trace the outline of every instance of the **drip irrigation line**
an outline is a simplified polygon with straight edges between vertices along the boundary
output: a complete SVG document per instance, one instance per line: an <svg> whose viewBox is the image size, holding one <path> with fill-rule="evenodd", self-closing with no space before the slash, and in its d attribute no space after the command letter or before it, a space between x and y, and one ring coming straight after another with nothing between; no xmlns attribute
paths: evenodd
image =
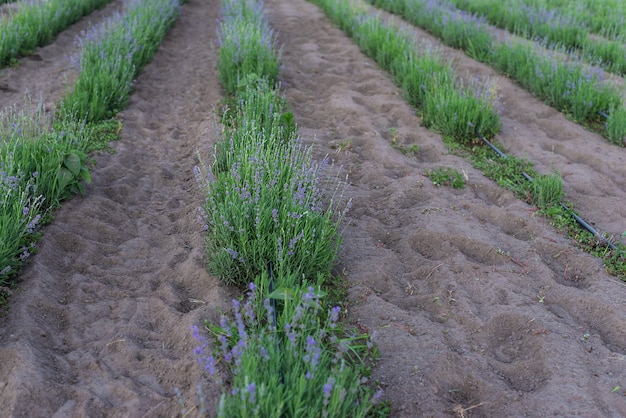
<svg viewBox="0 0 626 418"><path fill-rule="evenodd" d="M501 151L493 144L485 138L480 134L477 134L480 139L484 142L495 152L501 157L506 160L508 160L508 156ZM528 174L526 172L522 171L522 175L530 182L532 183L533 181L532 177Z"/></svg>
<svg viewBox="0 0 626 418"><path fill-rule="evenodd" d="M601 242L605 243L610 249L615 250L617 249L615 245L609 240L602 236L599 232L567 206L564 203L560 202L560 206L565 210L570 213L573 218L585 229L589 232ZM479 138L491 148L495 152L501 157L506 160L508 160L508 156L501 151L493 144L481 135L477 134ZM522 172L522 174L529 182L533 183L533 178L525 172Z"/></svg>
<svg viewBox="0 0 626 418"><path fill-rule="evenodd" d="M606 113L602 111L598 111L599 114L607 119L609 118L609 115Z"/></svg>

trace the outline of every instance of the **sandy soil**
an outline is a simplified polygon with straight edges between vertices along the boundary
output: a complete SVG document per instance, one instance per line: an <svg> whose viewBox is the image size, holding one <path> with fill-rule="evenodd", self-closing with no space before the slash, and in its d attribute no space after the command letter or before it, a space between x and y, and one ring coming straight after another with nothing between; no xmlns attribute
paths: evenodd
<svg viewBox="0 0 626 418"><path fill-rule="evenodd" d="M281 83L305 141L315 144L319 157L328 154L350 174L352 210L347 217L339 269L349 282L348 320L371 333L382 355L371 376L391 402L393 417L626 416L626 286L606 274L601 261L580 251L524 203L474 170L466 160L448 153L439 136L420 127L420 122L389 78L313 5L302 0L267 1L268 16L284 47ZM155 58L140 77L128 109L119 116L125 124L114 155L99 155L86 198L75 198L62 207L40 243L40 250L27 267L8 313L0 325L0 409L5 416L110 417L170 417L178 414L177 387L188 404L196 403L195 383L203 382L210 412L215 408L217 388L202 378L191 352L195 344L188 328L206 318L215 322L218 308L226 308L235 292L204 271L203 233L196 217L202 197L192 177L197 148L206 156L217 137L212 113L221 96L215 70L214 40L219 1L190 0ZM626 209L626 152L570 121L494 71L453 50L442 49L454 61L460 75L489 75L500 87L505 109L500 140L508 152L535 161L541 173L556 168L564 177L567 196L601 230L621 235ZM453 167L467 174L467 187L459 190L435 187L422 173L436 167ZM397 130L400 144L420 146L416 157L406 157L391 146L391 129ZM29 88L35 94L55 89L51 86ZM41 71L54 65L51 57L42 60ZM431 39L426 33L415 31L419 38Z"/></svg>

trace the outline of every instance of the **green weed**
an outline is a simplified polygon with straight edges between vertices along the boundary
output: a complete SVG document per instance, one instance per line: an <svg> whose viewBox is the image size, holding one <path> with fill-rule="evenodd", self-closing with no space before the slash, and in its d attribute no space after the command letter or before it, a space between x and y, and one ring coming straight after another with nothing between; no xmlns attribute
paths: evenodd
<svg viewBox="0 0 626 418"><path fill-rule="evenodd" d="M558 205L561 201L563 197L563 184L561 176L556 172L549 175L540 175L534 178L532 185L533 189L533 198L535 205L542 209L552 206Z"/></svg>
<svg viewBox="0 0 626 418"><path fill-rule="evenodd" d="M463 188L465 184L464 176L457 170L452 168L446 167L441 167L432 170L428 170L424 173L435 185L440 186L450 186L457 189Z"/></svg>

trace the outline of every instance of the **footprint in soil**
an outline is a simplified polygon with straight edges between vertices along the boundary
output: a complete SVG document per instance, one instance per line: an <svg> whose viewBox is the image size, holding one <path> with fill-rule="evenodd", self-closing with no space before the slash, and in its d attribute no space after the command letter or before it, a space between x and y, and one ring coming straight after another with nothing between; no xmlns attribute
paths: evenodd
<svg viewBox="0 0 626 418"><path fill-rule="evenodd" d="M507 384L513 390L528 392L536 390L544 385L550 376L550 373L546 367L540 340L533 337L533 332L530 327L531 319L514 314L502 314L495 317L487 324L486 328L488 345L487 352L492 359L489 363L494 370Z"/></svg>

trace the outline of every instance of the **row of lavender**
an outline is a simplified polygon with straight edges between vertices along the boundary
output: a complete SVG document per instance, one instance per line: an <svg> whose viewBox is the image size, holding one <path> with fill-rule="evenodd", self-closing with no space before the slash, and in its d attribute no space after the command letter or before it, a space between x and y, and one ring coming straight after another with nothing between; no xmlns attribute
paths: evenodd
<svg viewBox="0 0 626 418"><path fill-rule="evenodd" d="M40 225L51 220L50 211L62 201L75 193L83 191L83 183L91 181L86 157L89 152L106 146L119 132L119 122L107 119L124 106L132 88L131 82L155 51L167 30L176 19L179 7L178 0L132 0L127 5L125 13L116 15L99 27L92 29L78 41L82 47L78 60L80 73L73 89L63 100L54 118L49 117L40 104L26 109L9 108L0 114L0 240L0 285L8 285L17 274L23 262L35 249L35 241L40 237Z"/></svg>
<svg viewBox="0 0 626 418"><path fill-rule="evenodd" d="M413 24L425 28L450 46L464 50L471 57L494 67L517 81L532 93L556 109L570 115L575 121L586 125L603 133L611 143L623 146L626 135L626 111L621 94L612 86L604 82L602 70L575 60L566 61L559 54L558 50L546 49L536 44L521 42L500 42L490 33L489 28L484 19L459 10L445 0L366 0L374 5L402 16Z"/></svg>
<svg viewBox="0 0 626 418"><path fill-rule="evenodd" d="M258 0L225 0L222 4L222 19L219 31L219 77L230 99L223 115L223 136L217 144L211 165L198 168L196 173L208 199L202 210L207 232L207 248L210 270L227 283L245 289L245 300L234 300L232 316L222 316L220 324L205 323L204 331L194 327L193 331L200 344L195 351L201 363L224 389L216 414L223 417L331 416L336 417L365 416L372 408L372 389L365 384L363 359L370 354L367 337L342 328L339 319L342 309L329 301L338 298L331 284L331 270L340 245L339 224L349 204L342 199L345 184L324 158L320 163L312 159L312 147L304 145L298 137L293 117L276 87L280 58L274 35L263 13L263 3ZM227 365L229 370L217 370L217 364ZM232 377L224 380L223 373Z"/></svg>
<svg viewBox="0 0 626 418"><path fill-rule="evenodd" d="M624 258L626 254L622 245L613 246L610 251L599 244L596 236L579 225L566 204L562 205L563 193L562 180L558 173L543 175L535 172L530 162L511 156L494 159L491 148L474 146L474 141L481 135L483 139L497 130L499 120L494 112L498 107L497 87L479 84L475 81L444 83L454 79L454 73L433 52L432 46L425 44L416 44L410 34L399 31L396 24L385 23L379 18L348 1L339 2L335 0L310 0L320 6L334 22L353 38L362 50L392 74L396 82L404 91L405 99L416 108L421 115L424 124L444 135L444 140L454 139L454 143L448 141L448 147L460 150L488 177L514 192L528 203L534 205L560 229L578 237L578 242L583 248L604 259L608 271L626 280ZM459 89L457 95L452 91L455 86Z"/></svg>
<svg viewBox="0 0 626 418"><path fill-rule="evenodd" d="M604 33L614 39L605 38L600 36L591 36L593 30L586 18L587 14L575 13L575 2L570 2L573 8L567 10L559 9L545 2L532 3L527 0L482 0L478 1L458 0L449 0L451 4L462 10L482 16L491 24L528 39L540 40L544 45L555 45L563 48L568 54L582 59L591 64L596 64L607 71L620 75L626 74L626 47L623 36L612 36L610 31ZM610 19L606 19L604 23L608 28L612 25ZM613 22L614 30L618 28L617 24ZM622 13L621 22L622 26L624 17Z"/></svg>
<svg viewBox="0 0 626 418"><path fill-rule="evenodd" d="M611 40L623 40L626 36L626 27L624 23L626 15L626 4L621 0L520 0L509 0L499 1L497 5L493 0L451 0L461 8L469 7L481 9L487 13L472 10L477 13L500 15L500 7L504 6L510 9L514 14L518 14L521 19L521 25L538 23L542 22L552 25L548 20L550 16L556 17L556 23L562 19L567 23L572 22L582 27L587 31ZM495 9L488 9L493 5ZM555 26L554 30L558 30Z"/></svg>
<svg viewBox="0 0 626 418"><path fill-rule="evenodd" d="M449 63L430 45L418 44L412 35L384 22L376 16L371 15L346 1L310 0L320 6L338 26L354 39L364 53L376 60L380 66L392 74L396 83L405 91L405 99L420 112L424 125L462 144L469 144L479 136L491 137L499 131L500 125L499 113L501 112L497 87L483 81L458 79Z"/></svg>
<svg viewBox="0 0 626 418"><path fill-rule="evenodd" d="M19 56L31 53L36 47L45 45L52 41L57 34L89 13L108 4L112 0L84 0L79 2L67 0L48 0L46 1L21 1L17 3L15 10L4 16L0 20L0 65L4 66L10 64Z"/></svg>

